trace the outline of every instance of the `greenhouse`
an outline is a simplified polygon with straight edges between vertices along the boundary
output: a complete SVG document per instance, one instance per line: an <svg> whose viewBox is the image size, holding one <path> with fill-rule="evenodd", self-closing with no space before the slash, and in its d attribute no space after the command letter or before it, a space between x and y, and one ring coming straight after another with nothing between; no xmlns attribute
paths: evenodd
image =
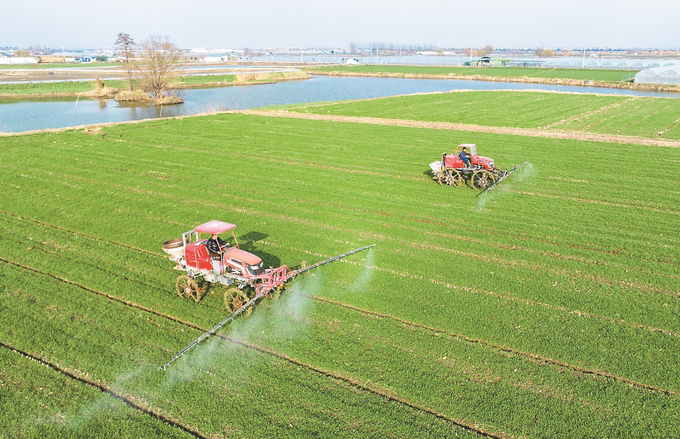
<svg viewBox="0 0 680 439"><path fill-rule="evenodd" d="M664 62L661 66L645 69L636 74L634 81L635 83L648 84L680 85L680 61L675 61L671 62Z"/></svg>

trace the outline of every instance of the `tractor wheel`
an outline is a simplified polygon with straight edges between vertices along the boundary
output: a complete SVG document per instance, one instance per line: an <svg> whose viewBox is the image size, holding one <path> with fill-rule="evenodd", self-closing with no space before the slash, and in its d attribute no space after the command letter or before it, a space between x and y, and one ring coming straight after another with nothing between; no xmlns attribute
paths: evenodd
<svg viewBox="0 0 680 439"><path fill-rule="evenodd" d="M474 173L471 178L474 188L481 190L483 190L489 187L494 184L495 180L494 175L490 172L486 170L479 170Z"/></svg>
<svg viewBox="0 0 680 439"><path fill-rule="evenodd" d="M200 299L200 294L198 286L195 280L187 275L182 275L177 278L176 285L176 289L179 297L193 298L197 303Z"/></svg>
<svg viewBox="0 0 680 439"><path fill-rule="evenodd" d="M447 185L451 186L458 187L463 183L463 179L461 175L457 170L453 169L447 169L444 174L444 181Z"/></svg>
<svg viewBox="0 0 680 439"><path fill-rule="evenodd" d="M229 289L224 294L224 301L226 310L231 313L235 312L237 310L250 300L247 294L243 290L237 289Z"/></svg>

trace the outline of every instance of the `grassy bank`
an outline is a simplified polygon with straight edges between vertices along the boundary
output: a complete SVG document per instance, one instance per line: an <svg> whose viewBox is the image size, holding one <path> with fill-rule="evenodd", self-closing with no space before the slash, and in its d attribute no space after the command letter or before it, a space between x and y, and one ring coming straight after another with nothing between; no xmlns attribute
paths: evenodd
<svg viewBox="0 0 680 439"><path fill-rule="evenodd" d="M679 149L524 137L427 129L225 114L104 127L98 130L34 134L1 138L0 201L0 372L26 393L23 415L0 417L1 428L60 437L88 427L105 433L111 424L130 435L165 438L167 426L179 437L188 429L206 436L270 437L443 437L476 435L550 437L676 436L680 431L680 366L676 362L680 341L678 289ZM160 243L212 218L233 222L242 247L263 257L266 266L308 264L368 244L378 244L373 250L329 265L296 280L277 300L265 299L248 318L240 318L195 349L164 372L155 369L225 316L220 289L211 289L200 304L177 297L173 286L177 273L160 249ZM531 163L489 196L435 184L427 164L463 141L474 143L501 166L527 161ZM76 402L77 395L93 391L59 369L131 398L139 408L127 410L104 401ZM25 374L23 352L54 366L49 374ZM588 109L592 104L572 102L569 111ZM148 411L176 423L159 422Z"/></svg>
<svg viewBox="0 0 680 439"><path fill-rule="evenodd" d="M519 78L523 77L534 78L566 79L617 82L624 80L638 72L637 70L607 70L573 69L532 68L524 67L442 67L408 66L386 66L359 65L357 66L337 66L321 67L305 70L312 72L384 73L388 74L454 76L473 76L477 75L487 77L510 78Z"/></svg>
<svg viewBox="0 0 680 439"><path fill-rule="evenodd" d="M19 83L0 84L0 99L37 99L51 97L71 97L75 98L87 92L96 98L97 85L96 81L92 81L73 81L51 82ZM275 73L250 73L242 75L215 75L193 76L181 76L171 83L170 89L213 87L232 85L244 85L262 83L270 83L279 81L307 79L310 75L300 72L277 72ZM116 91L128 89L127 80L103 80L107 87ZM134 81L136 89L139 81Z"/></svg>

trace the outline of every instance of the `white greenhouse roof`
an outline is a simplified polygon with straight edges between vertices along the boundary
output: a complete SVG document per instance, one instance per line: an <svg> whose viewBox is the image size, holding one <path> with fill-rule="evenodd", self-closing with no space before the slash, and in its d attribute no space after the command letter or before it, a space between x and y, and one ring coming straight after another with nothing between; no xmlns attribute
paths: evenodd
<svg viewBox="0 0 680 439"><path fill-rule="evenodd" d="M676 85L680 85L680 61L672 61L670 62L664 62L661 66L645 69L636 74L634 82L644 84L655 84Z"/></svg>

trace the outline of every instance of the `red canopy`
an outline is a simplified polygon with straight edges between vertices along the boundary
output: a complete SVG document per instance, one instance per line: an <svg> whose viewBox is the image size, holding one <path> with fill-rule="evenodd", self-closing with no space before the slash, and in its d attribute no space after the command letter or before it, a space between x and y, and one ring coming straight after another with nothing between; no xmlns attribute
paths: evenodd
<svg viewBox="0 0 680 439"><path fill-rule="evenodd" d="M194 230L199 233L218 234L222 233L229 230L236 228L236 225L216 220L213 220L198 226Z"/></svg>

